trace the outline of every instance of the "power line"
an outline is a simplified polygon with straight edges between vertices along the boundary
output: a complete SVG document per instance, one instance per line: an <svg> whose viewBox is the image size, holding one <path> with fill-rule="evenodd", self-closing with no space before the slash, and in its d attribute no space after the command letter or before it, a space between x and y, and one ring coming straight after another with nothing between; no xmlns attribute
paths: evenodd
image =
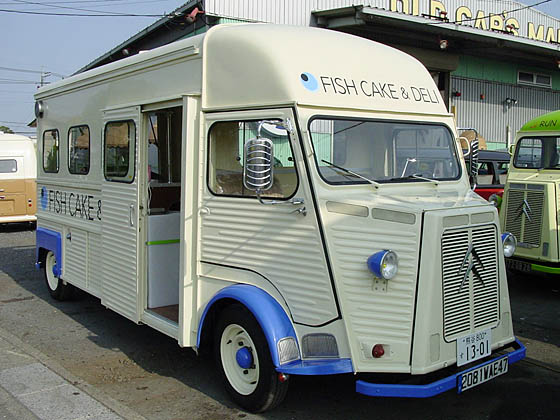
<svg viewBox="0 0 560 420"><path fill-rule="evenodd" d="M28 125L27 124L29 123L22 122L18 122L10 121L0 120L0 123L9 124Z"/></svg>
<svg viewBox="0 0 560 420"><path fill-rule="evenodd" d="M29 81L4 81L0 80L0 84L16 85L23 84L39 85L39 82Z"/></svg>
<svg viewBox="0 0 560 420"><path fill-rule="evenodd" d="M22 14L34 15L55 16L83 17L148 17L152 18L171 17L176 16L173 14L103 14L101 11L100 14L89 14L67 13L40 12L17 10L0 9L0 12Z"/></svg>
<svg viewBox="0 0 560 420"><path fill-rule="evenodd" d="M37 2L32 1L20 0L13 0L14 2L32 5L38 5L50 7L60 9L64 9L80 11L98 13L100 12L96 10L77 8L65 6L60 6ZM104 13L109 13L112 15L121 15L121 13L119 12L106 12Z"/></svg>
<svg viewBox="0 0 560 420"><path fill-rule="evenodd" d="M41 74L44 72L42 71L35 70L21 69L6 67L0 67L0 70L12 71L17 72L28 73Z"/></svg>
<svg viewBox="0 0 560 420"><path fill-rule="evenodd" d="M0 67L0 70L12 71L20 73L28 73L39 74L46 77L50 76L67 77L62 74L53 72L54 71L38 70L18 69L11 67Z"/></svg>
<svg viewBox="0 0 560 420"><path fill-rule="evenodd" d="M74 1L49 1L48 3L49 5L58 4L71 4L94 3L108 3L111 5L116 5L116 3L125 3L125 5L133 4L148 3L156 3L168 1L169 0L148 0L131 2L128 0L76 0ZM0 2L0 5L13 5L13 0L10 2ZM39 3L37 4L46 5L43 3ZM103 4L98 6L104 6Z"/></svg>

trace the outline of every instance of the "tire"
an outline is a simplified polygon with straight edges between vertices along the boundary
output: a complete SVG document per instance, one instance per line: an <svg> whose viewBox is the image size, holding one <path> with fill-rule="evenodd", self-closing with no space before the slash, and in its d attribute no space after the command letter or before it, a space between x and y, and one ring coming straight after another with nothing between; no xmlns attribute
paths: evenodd
<svg viewBox="0 0 560 420"><path fill-rule="evenodd" d="M288 390L288 381L279 381L279 375L273 365L268 344L260 326L254 317L247 309L240 305L232 305L223 310L215 328L214 347L216 361L227 391L238 405L250 412L257 413L272 409L282 402Z"/></svg>
<svg viewBox="0 0 560 420"><path fill-rule="evenodd" d="M65 282L54 274L53 270L56 263L56 257L52 251L49 250L45 258L44 267L44 273L46 285L50 295L55 299L60 301L69 300L74 296L75 288L71 285Z"/></svg>

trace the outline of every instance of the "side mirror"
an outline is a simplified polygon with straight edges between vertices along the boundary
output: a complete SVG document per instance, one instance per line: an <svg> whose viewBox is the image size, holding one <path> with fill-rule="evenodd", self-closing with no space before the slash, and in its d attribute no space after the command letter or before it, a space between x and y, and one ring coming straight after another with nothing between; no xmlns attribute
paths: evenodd
<svg viewBox="0 0 560 420"><path fill-rule="evenodd" d="M459 143L463 151L463 155L465 159L466 158L470 155L471 149L470 143L466 137L458 137Z"/></svg>
<svg viewBox="0 0 560 420"><path fill-rule="evenodd" d="M478 172L478 168L479 156L478 157L479 147L478 136L477 134L473 140L472 139L471 146L470 168L471 181L473 190L476 188Z"/></svg>
<svg viewBox="0 0 560 420"><path fill-rule="evenodd" d="M271 188L273 184L273 171L274 153L272 141L266 138L258 137L250 139L245 143L244 150L243 181L245 188L252 191L256 191L258 197L261 191L265 191Z"/></svg>
<svg viewBox="0 0 560 420"><path fill-rule="evenodd" d="M511 144L508 149L509 154L513 156L513 155L515 151L515 144Z"/></svg>

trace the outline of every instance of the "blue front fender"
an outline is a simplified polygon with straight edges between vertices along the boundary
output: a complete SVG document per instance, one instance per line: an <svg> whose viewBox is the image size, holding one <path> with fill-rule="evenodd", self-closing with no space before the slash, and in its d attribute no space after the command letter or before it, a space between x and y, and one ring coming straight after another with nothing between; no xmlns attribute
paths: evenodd
<svg viewBox="0 0 560 420"><path fill-rule="evenodd" d="M278 368L280 365L277 345L280 340L287 337L293 337L297 344L297 338L291 321L283 308L275 299L262 289L251 285L243 284L236 284L224 288L214 295L207 305L203 313L199 323L197 342L197 346L200 347L202 331L205 325L206 316L214 304L223 299L233 299L244 305L253 315L259 324L267 340L274 366Z"/></svg>

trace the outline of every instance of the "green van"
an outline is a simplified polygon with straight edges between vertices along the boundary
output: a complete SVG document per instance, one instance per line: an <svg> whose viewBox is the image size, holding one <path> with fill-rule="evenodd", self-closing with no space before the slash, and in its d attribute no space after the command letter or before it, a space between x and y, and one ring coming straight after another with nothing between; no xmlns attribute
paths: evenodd
<svg viewBox="0 0 560 420"><path fill-rule="evenodd" d="M508 176L505 187L500 217L503 230L510 232L519 240L513 257L506 258L506 267L521 271L538 271L548 273L560 274L560 240L558 228L560 217L559 197L560 189L560 109L538 117L526 123L517 134Z"/></svg>

